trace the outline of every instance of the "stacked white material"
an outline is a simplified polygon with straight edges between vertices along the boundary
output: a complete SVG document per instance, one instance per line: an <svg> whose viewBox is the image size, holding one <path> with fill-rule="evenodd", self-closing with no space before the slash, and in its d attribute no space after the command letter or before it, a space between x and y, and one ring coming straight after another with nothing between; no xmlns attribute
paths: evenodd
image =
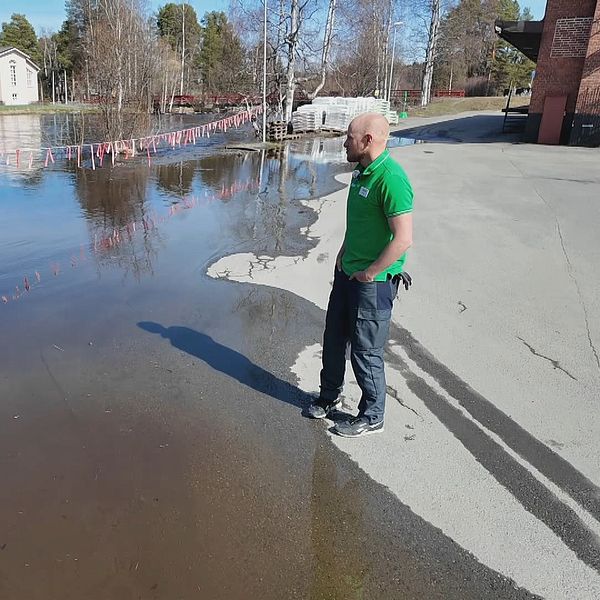
<svg viewBox="0 0 600 600"><path fill-rule="evenodd" d="M344 131L347 129L349 124L356 115L360 113L347 107L336 106L334 110L330 110L326 111L324 128L329 129Z"/></svg>
<svg viewBox="0 0 600 600"><path fill-rule="evenodd" d="M396 111L390 110L385 115L387 120L390 125L397 125L399 121L398 114Z"/></svg>
<svg viewBox="0 0 600 600"><path fill-rule="evenodd" d="M322 121L322 110L320 107L316 107L312 105L302 105L297 111L292 114L292 122L294 131L314 131L320 129Z"/></svg>
<svg viewBox="0 0 600 600"><path fill-rule="evenodd" d="M335 97L316 97L310 105L305 105L299 108L292 116L292 122L295 131L317 130L322 128L340 131L345 131L352 119L361 114L368 112L374 112L384 115L392 125L397 123L397 114L391 110L389 101L368 97L349 98ZM325 123L321 126L323 113L325 113ZM307 115L316 115L314 122L313 117Z"/></svg>

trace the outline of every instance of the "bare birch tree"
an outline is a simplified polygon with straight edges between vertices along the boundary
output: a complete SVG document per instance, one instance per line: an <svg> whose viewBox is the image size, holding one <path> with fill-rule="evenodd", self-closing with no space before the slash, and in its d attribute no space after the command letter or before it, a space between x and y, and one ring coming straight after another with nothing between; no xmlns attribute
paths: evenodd
<svg viewBox="0 0 600 600"><path fill-rule="evenodd" d="M103 117L106 136L112 141L131 137L148 126L148 115L152 106L151 85L156 69L154 56L157 45L157 36L149 20L145 16L143 0L69 0L68 8L72 16L77 19L82 35L89 91L99 102Z"/></svg>
<svg viewBox="0 0 600 600"><path fill-rule="evenodd" d="M430 19L428 39L424 65L421 92L421 106L427 106L431 99L433 75L440 29L441 15L441 0L429 0Z"/></svg>
<svg viewBox="0 0 600 600"><path fill-rule="evenodd" d="M297 87L301 86L310 98L315 98L325 85L329 68L335 31L335 17L339 0L272 0L268 1L268 70L270 89L278 92L280 109L284 120L290 121ZM262 25L262 11L255 0L237 0L230 20L253 42L252 51L258 53L263 51L260 42L259 29ZM310 82L312 89L307 90Z"/></svg>
<svg viewBox="0 0 600 600"><path fill-rule="evenodd" d="M344 92L353 95L381 95L388 85L389 67L389 44L391 24L398 17L399 3L395 0L355 0L340 5L339 43L334 45L335 77L338 84Z"/></svg>

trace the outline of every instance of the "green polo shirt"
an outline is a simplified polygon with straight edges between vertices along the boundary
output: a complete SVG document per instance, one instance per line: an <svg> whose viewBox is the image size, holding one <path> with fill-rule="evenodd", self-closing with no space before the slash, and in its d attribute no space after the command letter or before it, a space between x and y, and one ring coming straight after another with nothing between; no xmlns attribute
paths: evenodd
<svg viewBox="0 0 600 600"><path fill-rule="evenodd" d="M400 165L390 155L386 149L379 157L365 168L359 164L354 172L349 190L347 206L347 221L345 239L345 249L342 261L343 271L349 276L356 272L365 270L378 258L385 247L393 238L387 218L411 212L413 208L413 190L406 174ZM388 274L394 275L402 272L406 257L406 252L385 271L381 272L375 277L375 281L385 281Z"/></svg>

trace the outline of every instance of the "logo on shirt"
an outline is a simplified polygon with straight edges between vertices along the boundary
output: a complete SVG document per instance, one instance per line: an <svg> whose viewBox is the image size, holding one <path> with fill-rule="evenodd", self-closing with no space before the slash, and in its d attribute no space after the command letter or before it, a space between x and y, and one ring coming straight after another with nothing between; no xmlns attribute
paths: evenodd
<svg viewBox="0 0 600 600"><path fill-rule="evenodd" d="M363 186L364 187L361 187L359 191L359 195L365 198L368 196L370 190L367 188Z"/></svg>

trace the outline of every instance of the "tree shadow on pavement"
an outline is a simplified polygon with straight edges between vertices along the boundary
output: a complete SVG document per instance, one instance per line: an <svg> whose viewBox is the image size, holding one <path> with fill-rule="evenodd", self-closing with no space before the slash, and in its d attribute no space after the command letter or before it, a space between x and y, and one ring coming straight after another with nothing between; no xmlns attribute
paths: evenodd
<svg viewBox="0 0 600 600"><path fill-rule="evenodd" d="M148 321L137 322L138 327L150 333L157 334L163 338L169 340L172 346L203 361L212 368L236 380L240 383L258 392L301 409L312 400L312 396L299 388L280 378L252 362L244 355L232 349L217 342L209 336L187 327L179 326L165 327L157 323Z"/></svg>
<svg viewBox="0 0 600 600"><path fill-rule="evenodd" d="M405 129L399 129L392 132L390 136L428 142L445 143L521 143L523 132L512 132L503 133L504 114L495 115L485 114L482 115L474 115L452 118Z"/></svg>

